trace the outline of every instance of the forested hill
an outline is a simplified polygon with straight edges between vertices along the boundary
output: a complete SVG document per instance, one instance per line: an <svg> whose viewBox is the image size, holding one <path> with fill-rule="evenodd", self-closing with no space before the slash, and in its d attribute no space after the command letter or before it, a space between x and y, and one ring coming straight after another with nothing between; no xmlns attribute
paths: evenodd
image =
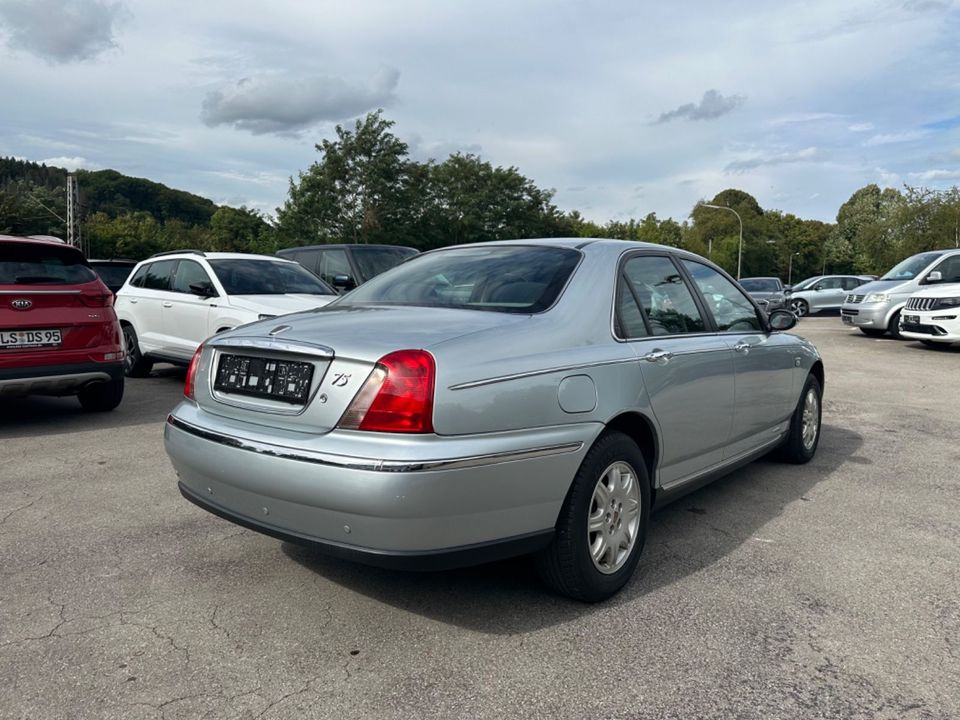
<svg viewBox="0 0 960 720"><path fill-rule="evenodd" d="M218 208L211 200L146 179L126 176L114 170L87 171L78 169L77 175L84 217L100 212L112 218L131 212L148 212L161 224L171 220L178 220L189 225L207 225ZM0 192L13 189L42 188L56 196L64 192L67 173L65 169L12 158L0 158Z"/></svg>

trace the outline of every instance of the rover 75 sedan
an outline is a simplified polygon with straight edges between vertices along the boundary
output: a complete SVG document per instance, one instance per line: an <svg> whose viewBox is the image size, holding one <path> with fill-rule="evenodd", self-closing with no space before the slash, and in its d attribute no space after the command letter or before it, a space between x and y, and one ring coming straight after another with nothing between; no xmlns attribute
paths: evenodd
<svg viewBox="0 0 960 720"><path fill-rule="evenodd" d="M531 554L548 586L583 601L599 601L618 591L634 572L644 544L651 508L772 451L788 462L807 463L818 449L824 368L816 347L788 331L797 320L788 310L764 313L728 274L701 257L673 248L617 240L555 239L496 242L436 250L413 258L321 308L257 322L212 337L199 348L188 369L183 400L168 417L164 438L184 496L200 507L245 527L341 557L383 566L429 569L480 563L516 554Z"/></svg>

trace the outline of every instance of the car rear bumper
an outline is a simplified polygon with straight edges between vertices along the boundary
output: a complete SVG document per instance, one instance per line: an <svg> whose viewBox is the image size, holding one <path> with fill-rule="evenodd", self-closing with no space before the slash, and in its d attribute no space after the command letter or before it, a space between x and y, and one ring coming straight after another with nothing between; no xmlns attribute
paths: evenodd
<svg viewBox="0 0 960 720"><path fill-rule="evenodd" d="M559 510L593 435L599 432L591 423L530 431L523 438L505 437L500 452L490 453L491 436L468 438L385 438L378 433L352 434L353 454L344 454L335 437L322 437L324 450L301 445L262 426L247 426L246 432L184 402L165 424L165 446L179 477L180 490L190 501L228 520L266 534L372 564L425 569L473 564L538 549L550 541ZM518 440L526 440L526 447L518 447Z"/></svg>
<svg viewBox="0 0 960 720"><path fill-rule="evenodd" d="M122 362L84 363L15 368L0 368L0 397L35 395L51 395L56 396L76 394L86 385L96 382L106 382L123 377L123 366Z"/></svg>

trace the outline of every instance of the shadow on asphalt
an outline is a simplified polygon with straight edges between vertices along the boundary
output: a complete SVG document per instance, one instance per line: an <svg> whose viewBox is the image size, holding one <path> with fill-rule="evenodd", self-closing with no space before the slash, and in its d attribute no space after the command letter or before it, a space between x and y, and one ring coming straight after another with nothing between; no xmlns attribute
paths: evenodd
<svg viewBox="0 0 960 720"><path fill-rule="evenodd" d="M868 464L873 461L856 455L863 443L862 436L846 428L826 423L818 453L813 462L802 466L781 464L765 458L680 499L652 515L646 546L635 576L620 593L603 604L609 606L628 604L714 564L751 539L790 504L807 501L810 489L848 462ZM593 607L555 595L539 581L530 558L519 558L472 568L432 573L408 573L365 566L324 556L310 549L284 542L283 551L291 559L328 580L392 606L446 623L488 634L505 635L530 632L566 622L593 611ZM744 572L779 572L759 565Z"/></svg>
<svg viewBox="0 0 960 720"><path fill-rule="evenodd" d="M101 413L84 412L75 396L55 397L33 396L18 398L6 398L0 401L0 439L30 436L39 436L107 429L161 422L179 401L183 388L185 369L168 365L159 365L149 377L141 379L126 379L124 397L120 405L113 411Z"/></svg>

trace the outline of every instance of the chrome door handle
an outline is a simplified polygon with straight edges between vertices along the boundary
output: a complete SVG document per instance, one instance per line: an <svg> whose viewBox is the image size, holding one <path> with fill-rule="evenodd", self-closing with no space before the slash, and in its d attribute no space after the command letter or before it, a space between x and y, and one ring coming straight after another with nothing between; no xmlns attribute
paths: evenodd
<svg viewBox="0 0 960 720"><path fill-rule="evenodd" d="M664 365L668 363L672 359L673 355L670 351L653 350L640 357L641 359L649 362Z"/></svg>
<svg viewBox="0 0 960 720"><path fill-rule="evenodd" d="M737 352L744 354L749 353L751 346L750 344L744 341L740 341L735 345L733 349Z"/></svg>
<svg viewBox="0 0 960 720"><path fill-rule="evenodd" d="M166 301L162 303L162 306L165 308L171 308L172 306L172 302L168 302Z"/></svg>

